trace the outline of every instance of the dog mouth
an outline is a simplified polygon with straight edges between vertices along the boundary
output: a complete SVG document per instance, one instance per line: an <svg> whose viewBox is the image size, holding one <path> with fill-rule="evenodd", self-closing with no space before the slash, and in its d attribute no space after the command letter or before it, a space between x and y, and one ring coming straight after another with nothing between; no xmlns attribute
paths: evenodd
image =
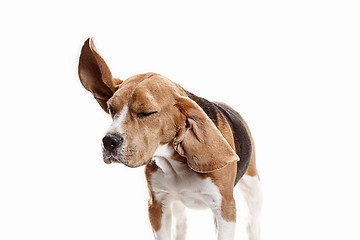
<svg viewBox="0 0 360 240"><path fill-rule="evenodd" d="M133 165L132 162L136 155L136 150L132 149L123 149L116 151L111 151L105 150L103 147L103 161L107 164L115 163L119 163L129 166Z"/></svg>
<svg viewBox="0 0 360 240"><path fill-rule="evenodd" d="M120 161L112 157L104 157L103 159L106 164L116 163L120 163Z"/></svg>

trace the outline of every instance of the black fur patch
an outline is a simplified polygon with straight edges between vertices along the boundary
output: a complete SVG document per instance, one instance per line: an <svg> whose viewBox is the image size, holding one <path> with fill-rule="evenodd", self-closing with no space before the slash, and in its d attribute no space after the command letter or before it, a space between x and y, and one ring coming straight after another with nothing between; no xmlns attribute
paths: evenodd
<svg viewBox="0 0 360 240"><path fill-rule="evenodd" d="M235 186L248 169L250 162L252 151L252 145L250 137L248 132L244 124L244 121L240 114L230 107L222 103L214 103L186 91L188 97L197 103L204 111L214 123L218 128L218 121L217 116L219 116L229 123L233 134L235 146L235 150L240 159L237 163L237 172L235 181L233 186Z"/></svg>

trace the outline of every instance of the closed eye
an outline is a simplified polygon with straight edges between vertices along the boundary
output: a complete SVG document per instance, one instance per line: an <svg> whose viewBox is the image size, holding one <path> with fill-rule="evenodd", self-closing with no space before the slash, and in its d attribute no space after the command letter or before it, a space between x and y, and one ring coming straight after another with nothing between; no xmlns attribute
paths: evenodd
<svg viewBox="0 0 360 240"><path fill-rule="evenodd" d="M142 118L147 117L156 113L158 112L156 111L152 111L154 112L146 112L148 113L144 112L138 113L137 116L138 118Z"/></svg>
<svg viewBox="0 0 360 240"><path fill-rule="evenodd" d="M116 115L116 111L111 107L109 105L108 110L110 114L112 118L113 117Z"/></svg>

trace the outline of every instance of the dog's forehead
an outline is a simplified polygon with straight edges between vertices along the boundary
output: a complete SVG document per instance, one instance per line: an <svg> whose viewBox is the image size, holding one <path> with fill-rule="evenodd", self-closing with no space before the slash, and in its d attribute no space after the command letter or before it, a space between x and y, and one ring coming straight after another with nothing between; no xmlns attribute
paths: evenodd
<svg viewBox="0 0 360 240"><path fill-rule="evenodd" d="M121 110L128 102L128 100L132 92L132 90L131 86L128 85L128 86L117 90L113 95L108 101L108 105L117 110Z"/></svg>
<svg viewBox="0 0 360 240"><path fill-rule="evenodd" d="M168 79L158 74L151 73L136 75L127 79L121 84L119 88L109 100L109 105L120 111L125 105L131 105L135 103L140 104L145 101L149 101L156 102L156 100L164 99L164 96L171 97L172 94L176 92L176 85Z"/></svg>

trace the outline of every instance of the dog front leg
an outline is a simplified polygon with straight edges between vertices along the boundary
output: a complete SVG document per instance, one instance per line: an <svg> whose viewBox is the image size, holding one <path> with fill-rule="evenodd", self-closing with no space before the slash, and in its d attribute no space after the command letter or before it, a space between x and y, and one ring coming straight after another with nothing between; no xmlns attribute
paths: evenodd
<svg viewBox="0 0 360 240"><path fill-rule="evenodd" d="M171 211L170 207L165 206L161 204L154 199L150 199L149 202L149 217L152 228L154 234L155 240L170 240L171 238L171 232L172 220Z"/></svg>
<svg viewBox="0 0 360 240"><path fill-rule="evenodd" d="M212 207L212 210L214 214L215 223L216 225L217 235L217 239L220 240L232 240L234 239L236 224L236 209L235 202L233 198L227 200L226 199L222 199L221 205L216 206Z"/></svg>
<svg viewBox="0 0 360 240"><path fill-rule="evenodd" d="M185 207L181 202L175 201L172 206L172 214L174 218L175 222L174 227L175 225L175 231L173 234L173 240L185 240L186 238L186 232L187 228L185 211Z"/></svg>

